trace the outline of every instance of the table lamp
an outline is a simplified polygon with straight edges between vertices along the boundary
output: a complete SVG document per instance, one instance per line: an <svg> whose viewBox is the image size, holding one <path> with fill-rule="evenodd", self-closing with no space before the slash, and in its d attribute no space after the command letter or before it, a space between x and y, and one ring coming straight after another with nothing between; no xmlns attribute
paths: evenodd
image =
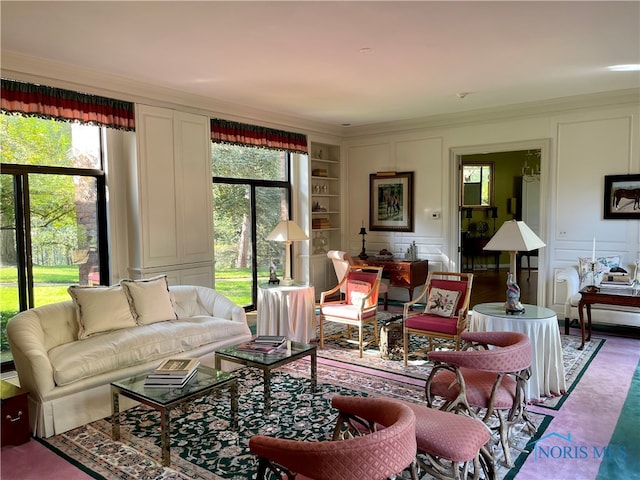
<svg viewBox="0 0 640 480"><path fill-rule="evenodd" d="M506 311L513 314L524 313L524 308L519 300L520 296L520 290L517 284L516 265L516 255L518 251L529 251L544 247L547 245L522 221L511 220L504 223L494 235L483 249L491 251L508 251L510 255L510 270L507 283L507 294Z"/></svg>
<svg viewBox="0 0 640 480"><path fill-rule="evenodd" d="M365 243L365 236L367 233L365 228L363 224L359 232L359 235L362 235L362 250L359 255L360 259L364 260L368 259L368 256L366 252Z"/></svg>
<svg viewBox="0 0 640 480"><path fill-rule="evenodd" d="M285 262L284 277L281 283L283 285L293 285L293 280L291 274L291 264L290 260L291 254L291 243L294 241L303 241L309 238L295 222L291 220L284 220L279 222L272 232L266 237L266 240L285 242Z"/></svg>

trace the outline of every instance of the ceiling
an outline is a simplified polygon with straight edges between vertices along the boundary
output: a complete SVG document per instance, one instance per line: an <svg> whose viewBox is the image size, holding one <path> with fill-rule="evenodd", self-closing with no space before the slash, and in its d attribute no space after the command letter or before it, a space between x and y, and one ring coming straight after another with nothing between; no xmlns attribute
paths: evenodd
<svg viewBox="0 0 640 480"><path fill-rule="evenodd" d="M77 67L96 73L263 111L333 125L367 125L527 103L586 94L640 88L640 72L610 72L606 66L640 63L640 2L589 1L585 2L459 2L401 1L353 2L306 1L270 2L166 1L144 2L110 1L101 2L1 1L1 52L41 58Z"/></svg>

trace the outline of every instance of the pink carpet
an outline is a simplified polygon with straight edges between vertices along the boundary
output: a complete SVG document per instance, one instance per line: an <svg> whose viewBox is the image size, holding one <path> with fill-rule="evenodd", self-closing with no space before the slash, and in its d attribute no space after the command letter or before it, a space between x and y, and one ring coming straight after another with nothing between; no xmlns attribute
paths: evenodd
<svg viewBox="0 0 640 480"><path fill-rule="evenodd" d="M606 337L606 341L569 397L557 412L531 406L530 410L534 412L542 412L554 417L538 445L544 445L547 455L536 455L532 453L520 470L516 478L520 480L538 480L542 478L551 478L555 480L591 480L596 479L602 458L595 454L594 447L602 451L603 447L608 446L627 395L635 371L640 360L640 343L638 339L625 338L596 334L597 337ZM639 423L639 418L630 420ZM571 334L580 334L577 330Z"/></svg>
<svg viewBox="0 0 640 480"><path fill-rule="evenodd" d="M3 480L89 480L93 478L71 464L67 462L34 439L20 446L7 446L2 448L1 453L0 476Z"/></svg>

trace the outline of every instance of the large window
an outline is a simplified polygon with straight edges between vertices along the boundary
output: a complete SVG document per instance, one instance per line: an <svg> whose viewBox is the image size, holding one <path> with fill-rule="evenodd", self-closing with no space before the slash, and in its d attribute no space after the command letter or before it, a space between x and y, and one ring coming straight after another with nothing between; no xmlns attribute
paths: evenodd
<svg viewBox="0 0 640 480"><path fill-rule="evenodd" d="M74 284L92 285L108 282L108 272L105 179L102 167L102 128L44 119L5 114L0 114L1 169L0 222L0 286L2 357L3 368L11 358L6 335L6 322L18 312L30 308L68 300L67 287Z"/></svg>
<svg viewBox="0 0 640 480"><path fill-rule="evenodd" d="M284 261L284 248L281 243L266 241L265 238L281 220L289 218L290 193L290 154L281 151L212 143L214 223L215 287L236 303L254 310L257 300L257 284L269 281L269 266L274 265L278 272L282 272Z"/></svg>

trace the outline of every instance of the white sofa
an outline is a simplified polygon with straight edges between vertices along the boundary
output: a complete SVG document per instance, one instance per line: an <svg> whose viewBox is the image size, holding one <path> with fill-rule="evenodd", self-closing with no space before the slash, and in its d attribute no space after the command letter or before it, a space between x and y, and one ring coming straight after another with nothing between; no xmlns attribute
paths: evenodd
<svg viewBox="0 0 640 480"><path fill-rule="evenodd" d="M601 324L640 327L640 308L608 305L602 304L595 304L591 306L591 316L593 324ZM562 283L566 283L566 298L564 306L565 328L565 333L569 334L569 328L570 320L579 320L578 306L581 296L579 292L580 288L580 282L578 266L568 266L556 274L556 281ZM584 312L585 316L586 321L586 312Z"/></svg>
<svg viewBox="0 0 640 480"><path fill-rule="evenodd" d="M82 313L77 302L69 301L43 306L19 313L7 323L7 333L21 387L29 390L29 411L31 431L38 437L48 437L108 416L111 412L110 383L129 376L148 372L169 357L199 357L203 365L214 366L215 349L249 340L251 336L244 309L212 289L198 286L175 286L167 288L165 279L164 294L169 296L175 316L146 324L139 324L144 315L133 312L137 322L133 326L95 333L82 338L81 315L94 306L84 303ZM121 408L128 408L136 404L122 397ZM147 303L147 308L157 308L161 301Z"/></svg>

